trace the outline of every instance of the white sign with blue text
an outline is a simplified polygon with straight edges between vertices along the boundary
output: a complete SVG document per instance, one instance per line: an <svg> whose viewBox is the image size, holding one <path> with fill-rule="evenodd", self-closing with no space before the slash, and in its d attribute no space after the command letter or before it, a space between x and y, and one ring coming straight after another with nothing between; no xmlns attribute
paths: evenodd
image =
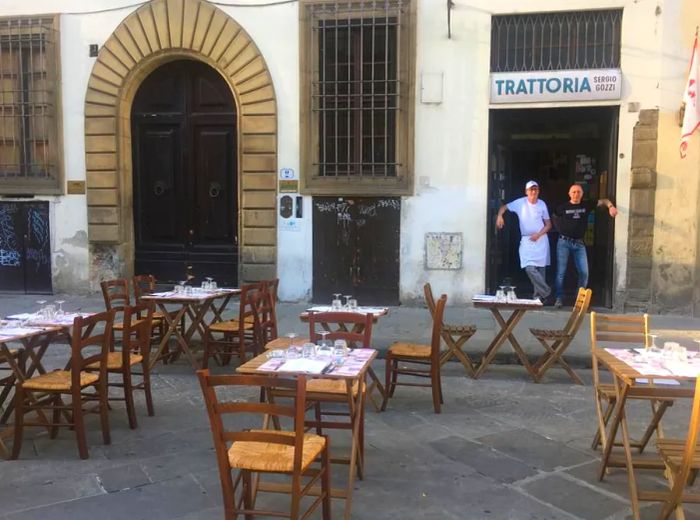
<svg viewBox="0 0 700 520"><path fill-rule="evenodd" d="M573 70L497 73L491 73L491 103L497 104L504 103L552 102L559 101L579 101L616 100L621 98L621 89L622 77L620 69L592 69L590 70Z"/></svg>

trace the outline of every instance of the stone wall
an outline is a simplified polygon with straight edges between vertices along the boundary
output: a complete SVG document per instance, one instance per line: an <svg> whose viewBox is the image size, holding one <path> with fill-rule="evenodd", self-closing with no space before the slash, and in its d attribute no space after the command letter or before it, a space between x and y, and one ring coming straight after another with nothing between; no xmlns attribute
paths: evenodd
<svg viewBox="0 0 700 520"><path fill-rule="evenodd" d="M640 110L639 119L633 130L633 145L632 149L628 241L628 263L626 288L623 305L625 311L653 311L651 286L653 262L652 254L653 248L657 167L658 109Z"/></svg>

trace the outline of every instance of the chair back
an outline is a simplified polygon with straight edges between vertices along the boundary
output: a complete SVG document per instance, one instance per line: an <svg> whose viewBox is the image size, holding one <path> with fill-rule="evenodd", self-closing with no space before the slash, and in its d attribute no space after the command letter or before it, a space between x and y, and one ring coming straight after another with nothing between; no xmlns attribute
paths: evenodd
<svg viewBox="0 0 700 520"><path fill-rule="evenodd" d="M114 309L118 313L123 312L124 308L130 305L128 281L125 277L119 279L107 280L100 283L106 310Z"/></svg>
<svg viewBox="0 0 700 520"><path fill-rule="evenodd" d="M424 285L424 297L432 319L435 313L436 306L430 282L426 282Z"/></svg>
<svg viewBox="0 0 700 520"><path fill-rule="evenodd" d="M341 339L346 340L348 344L351 348L355 348L358 344L364 348L371 348L371 339L373 319L373 314L369 313L365 314L354 312L332 311L328 312L310 312L308 321L309 323L309 333L310 341L315 343L320 340L321 336L319 327L322 327L329 332L325 338L331 341ZM324 327L328 327L329 331Z"/></svg>
<svg viewBox="0 0 700 520"><path fill-rule="evenodd" d="M129 364L129 355L132 353L143 355L143 361L147 366L149 362L153 320L154 306L152 302L125 307L124 311L122 351L122 366L126 368Z"/></svg>
<svg viewBox="0 0 700 520"><path fill-rule="evenodd" d="M274 288L270 281L263 281L262 288L257 303L257 309L259 336L259 341L262 347L278 337L278 332L275 301L276 297L276 293Z"/></svg>
<svg viewBox="0 0 700 520"><path fill-rule="evenodd" d="M447 294L442 294L435 306L435 311L433 315L433 324L431 340L431 350L430 354L431 358L431 364L439 363L442 331L444 311L447 299Z"/></svg>
<svg viewBox="0 0 700 520"><path fill-rule="evenodd" d="M261 282L263 287L263 292L269 292L271 295L272 306L276 308L278 290L279 282L279 278L275 278L273 279L265 280Z"/></svg>
<svg viewBox="0 0 700 520"><path fill-rule="evenodd" d="M132 279L134 295L134 300L137 304L141 303L141 296L155 292L156 284L156 280L154 276L149 274L143 274L141 275L135 275Z"/></svg>
<svg viewBox="0 0 700 520"><path fill-rule="evenodd" d="M222 475L229 473L228 452L231 443L239 441L277 444L294 447L294 470L297 474L301 468L306 393L306 379L302 376L295 379L260 375L211 375L208 369L197 371L209 418L219 469ZM253 414L261 417L268 416L287 417L292 418L294 435L289 435L277 430L249 431L229 429L231 421L225 421L224 416L237 414ZM260 388L269 396L274 391L284 390L293 396L290 404L283 404L255 401L243 402L234 397L240 392L226 392L240 387ZM224 393L232 397L227 400L223 398Z"/></svg>
<svg viewBox="0 0 700 520"><path fill-rule="evenodd" d="M73 391L80 391L80 372L86 369L92 363L99 362L99 375L101 383L106 384L107 378L107 355L111 348L112 337L111 330L113 325L116 309L112 309L87 317L77 316L74 320L71 335L71 357L68 368L71 373L71 384Z"/></svg>
<svg viewBox="0 0 700 520"><path fill-rule="evenodd" d="M582 323L589 308L592 296L592 290L581 287L578 291L577 297L567 322L563 330L572 336L575 336Z"/></svg>
<svg viewBox="0 0 700 520"><path fill-rule="evenodd" d="M649 318L648 314L638 315L627 315L603 314L591 312L591 340L592 348L599 348L601 343L635 343L641 346L647 346L649 327Z"/></svg>

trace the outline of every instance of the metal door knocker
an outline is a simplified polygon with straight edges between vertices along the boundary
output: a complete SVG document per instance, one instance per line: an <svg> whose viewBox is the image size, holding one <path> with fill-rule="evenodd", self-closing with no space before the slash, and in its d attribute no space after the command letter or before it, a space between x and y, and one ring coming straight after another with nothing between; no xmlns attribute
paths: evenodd
<svg viewBox="0 0 700 520"><path fill-rule="evenodd" d="M163 181L156 181L153 186L153 192L155 196L162 196L165 192L167 189L167 184Z"/></svg>
<svg viewBox="0 0 700 520"><path fill-rule="evenodd" d="M220 195L221 191L221 187L220 183L216 182L211 182L209 186L209 194L210 198L216 198Z"/></svg>

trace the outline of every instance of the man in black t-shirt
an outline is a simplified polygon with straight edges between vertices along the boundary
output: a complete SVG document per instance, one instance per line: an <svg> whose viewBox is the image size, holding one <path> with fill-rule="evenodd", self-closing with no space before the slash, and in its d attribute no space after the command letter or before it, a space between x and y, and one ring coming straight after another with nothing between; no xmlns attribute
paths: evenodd
<svg viewBox="0 0 700 520"><path fill-rule="evenodd" d="M573 184L569 190L569 201L557 207L553 214L555 226L559 232L559 237L556 250L557 258L557 271L555 281L555 307L562 307L563 283L570 253L573 257L578 276L578 287L587 287L588 279L588 265L585 245L583 239L587 228L588 214L598 206L606 206L610 216L614 218L617 214L617 210L609 199L601 199L597 201L582 201L583 195L583 188L577 184Z"/></svg>

